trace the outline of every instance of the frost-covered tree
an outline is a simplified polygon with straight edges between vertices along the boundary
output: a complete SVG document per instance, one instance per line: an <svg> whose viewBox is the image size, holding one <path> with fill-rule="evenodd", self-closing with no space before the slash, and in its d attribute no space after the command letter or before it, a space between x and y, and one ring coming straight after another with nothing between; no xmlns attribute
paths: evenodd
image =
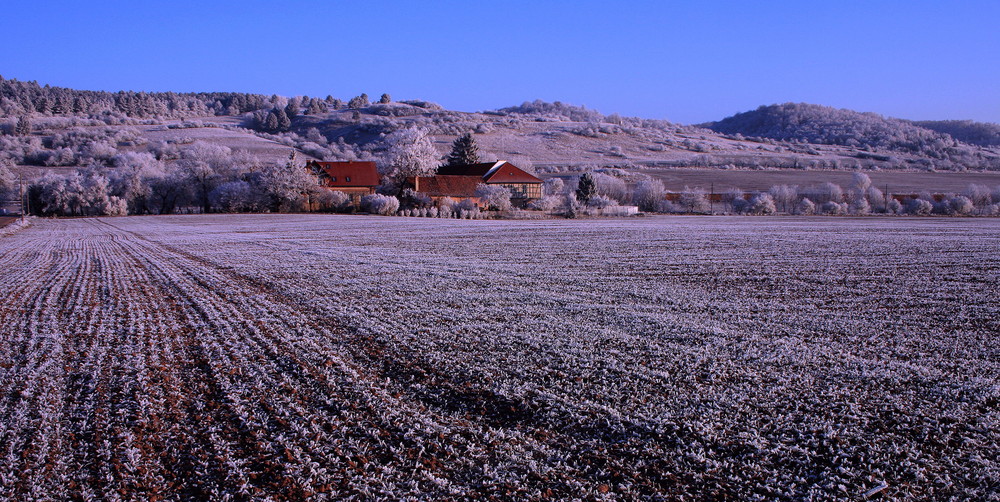
<svg viewBox="0 0 1000 502"><path fill-rule="evenodd" d="M580 178L575 193L576 199L582 203L586 203L589 199L597 193L597 187L596 182L592 173L586 172Z"/></svg>
<svg viewBox="0 0 1000 502"><path fill-rule="evenodd" d="M975 209L975 206L971 199L962 195L958 195L948 200L949 207L952 214L961 215L967 215L972 214Z"/></svg>
<svg viewBox="0 0 1000 502"><path fill-rule="evenodd" d="M984 208L991 204L992 199L990 190L986 185L976 184L970 184L961 194L970 199L976 208Z"/></svg>
<svg viewBox="0 0 1000 502"><path fill-rule="evenodd" d="M238 213L265 210L268 206L268 201L263 193L248 181L237 180L223 183L215 188L209 196L212 202L212 206L221 211L229 213Z"/></svg>
<svg viewBox="0 0 1000 502"><path fill-rule="evenodd" d="M933 212L934 208L933 202L920 198L912 199L907 203L906 209L908 213L915 215L929 215Z"/></svg>
<svg viewBox="0 0 1000 502"><path fill-rule="evenodd" d="M543 194L547 196L560 196L565 193L565 182L560 178L548 178L543 183Z"/></svg>
<svg viewBox="0 0 1000 502"><path fill-rule="evenodd" d="M851 214L858 215L866 215L871 213L871 206L866 197L857 197L852 200L849 205L849 209Z"/></svg>
<svg viewBox="0 0 1000 502"><path fill-rule="evenodd" d="M655 212L660 211L663 202L665 201L666 193L665 187L661 181L656 179L648 179L637 182L633 195L633 203L638 206L640 210L648 212Z"/></svg>
<svg viewBox="0 0 1000 502"><path fill-rule="evenodd" d="M182 159L178 164L194 194L197 202L202 211L206 213L211 212L212 207L209 195L219 183L221 178L208 162L192 159Z"/></svg>
<svg viewBox="0 0 1000 502"><path fill-rule="evenodd" d="M162 175L155 176L147 180L150 187L151 212L159 214L172 214L188 197L191 192L191 187L188 182L188 178L185 172L179 168L167 168Z"/></svg>
<svg viewBox="0 0 1000 502"><path fill-rule="evenodd" d="M782 185L775 185L770 188L768 192L783 213L790 213L798 197L798 186Z"/></svg>
<svg viewBox="0 0 1000 502"><path fill-rule="evenodd" d="M629 198L628 188L623 180L617 177L602 173L595 173L593 175L596 186L596 194L615 200L617 204L626 202Z"/></svg>
<svg viewBox="0 0 1000 502"><path fill-rule="evenodd" d="M433 145L427 131L421 128L412 128L397 131L387 136L385 140L387 145L386 152L379 166L383 181L382 191L391 194L398 193L407 178L419 176L428 176L434 174L440 162L440 155Z"/></svg>
<svg viewBox="0 0 1000 502"><path fill-rule="evenodd" d="M813 215L816 211L816 206L811 200L807 198L802 198L799 202L795 207L795 214L804 215Z"/></svg>
<svg viewBox="0 0 1000 502"><path fill-rule="evenodd" d="M452 149L447 158L446 165L451 166L457 166L475 164L480 162L478 151L478 147L471 133L466 133L458 138L453 142Z"/></svg>
<svg viewBox="0 0 1000 502"><path fill-rule="evenodd" d="M748 202L745 212L749 214L762 215L768 215L776 212L775 202L774 201L770 194L762 192L754 195Z"/></svg>
<svg viewBox="0 0 1000 502"><path fill-rule="evenodd" d="M852 174L852 178L851 189L856 191L863 192L867 190L872 184L870 178L867 174L860 172L856 172Z"/></svg>
<svg viewBox="0 0 1000 502"><path fill-rule="evenodd" d="M902 214L904 209L902 204L896 198L890 198L886 206L886 212L893 214Z"/></svg>
<svg viewBox="0 0 1000 502"><path fill-rule="evenodd" d="M380 98L379 103L382 104L386 104L391 103L391 96L387 93L383 93Z"/></svg>
<svg viewBox="0 0 1000 502"><path fill-rule="evenodd" d="M0 160L0 200L5 200L11 197L16 190L17 183L13 171L10 169L8 161Z"/></svg>
<svg viewBox="0 0 1000 502"><path fill-rule="evenodd" d="M825 182L817 186L812 186L800 191L800 195L807 197L821 205L831 201L838 203L842 202L844 198L844 194L843 190L839 185L829 182Z"/></svg>
<svg viewBox="0 0 1000 502"><path fill-rule="evenodd" d="M685 212L692 213L707 213L710 209L710 205L706 193L700 189L693 189L685 187L679 198L678 203Z"/></svg>
<svg viewBox="0 0 1000 502"><path fill-rule="evenodd" d="M347 107L351 109L358 109L368 107L370 103L368 95L364 93L353 98L348 101Z"/></svg>
<svg viewBox="0 0 1000 502"><path fill-rule="evenodd" d="M475 195L483 204L487 208L492 210L503 211L511 209L511 193L508 188L498 185L489 185L480 183L476 188Z"/></svg>
<svg viewBox="0 0 1000 502"><path fill-rule="evenodd" d="M151 212L150 204L151 192L150 179L162 175L164 171L164 165L149 152L126 152L115 156L112 162L116 169L110 175L111 194L125 200L130 214L145 214Z"/></svg>
<svg viewBox="0 0 1000 502"><path fill-rule="evenodd" d="M262 190L268 199L270 211L290 211L301 210L303 206L319 188L319 181L310 170L298 164L293 151L285 164L273 164L267 167L262 171L259 181Z"/></svg>
<svg viewBox="0 0 1000 502"><path fill-rule="evenodd" d="M609 197L599 194L598 194L591 197L587 202L587 206L592 208L601 209L616 206L618 205L618 201Z"/></svg>

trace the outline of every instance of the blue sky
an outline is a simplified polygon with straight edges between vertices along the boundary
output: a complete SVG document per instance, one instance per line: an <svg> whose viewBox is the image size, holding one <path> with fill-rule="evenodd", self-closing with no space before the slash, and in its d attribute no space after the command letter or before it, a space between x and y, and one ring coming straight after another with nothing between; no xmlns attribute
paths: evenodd
<svg viewBox="0 0 1000 502"><path fill-rule="evenodd" d="M168 91L238 91L268 94L352 97L363 92L375 97L386 91L396 99L425 99L462 111L494 109L536 99L585 105L603 112L692 123L714 120L764 104L807 102L913 119L970 119L1000 123L1000 1L708 1L401 1L249 1L102 2L12 0L0 20L4 46L0 53L0 76L81 89Z"/></svg>

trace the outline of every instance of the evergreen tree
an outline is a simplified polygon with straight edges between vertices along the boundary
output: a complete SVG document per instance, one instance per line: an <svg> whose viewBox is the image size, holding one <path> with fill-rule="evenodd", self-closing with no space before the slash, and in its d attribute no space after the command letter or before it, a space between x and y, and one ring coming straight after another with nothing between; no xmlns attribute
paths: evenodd
<svg viewBox="0 0 1000 502"><path fill-rule="evenodd" d="M478 148L471 133L466 133L454 141L452 150L447 159L447 165L451 166L475 164L480 162L478 152Z"/></svg>
<svg viewBox="0 0 1000 502"><path fill-rule="evenodd" d="M288 103L284 109L286 116L290 119L294 119L299 113L299 102L295 98L291 98Z"/></svg>
<svg viewBox="0 0 1000 502"><path fill-rule="evenodd" d="M387 104L391 102L391 98L389 94L387 93L383 93L380 98L379 103L382 104Z"/></svg>
<svg viewBox="0 0 1000 502"><path fill-rule="evenodd" d="M25 136L30 134L31 130L31 125L29 120L27 116L21 116L18 120L14 131L15 135L20 136Z"/></svg>
<svg viewBox="0 0 1000 502"><path fill-rule="evenodd" d="M264 130L268 132L273 132L277 131L279 127L279 123L278 118L276 112L273 110L267 114L264 124Z"/></svg>
<svg viewBox="0 0 1000 502"><path fill-rule="evenodd" d="M585 203L596 194L597 188L593 175L588 171L581 176L576 192L576 199Z"/></svg>
<svg viewBox="0 0 1000 502"><path fill-rule="evenodd" d="M363 108L369 106L370 104L369 98L367 94L363 93L359 96L355 97L350 100L348 104L348 108L355 109Z"/></svg>

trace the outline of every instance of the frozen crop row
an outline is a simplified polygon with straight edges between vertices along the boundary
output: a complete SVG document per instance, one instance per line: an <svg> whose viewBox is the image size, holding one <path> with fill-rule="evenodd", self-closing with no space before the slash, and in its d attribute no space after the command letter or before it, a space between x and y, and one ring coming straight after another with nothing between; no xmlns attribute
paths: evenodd
<svg viewBox="0 0 1000 502"><path fill-rule="evenodd" d="M573 221L471 221L300 215L219 215L41 221L0 241L0 287L6 298L0 305L0 492L12 499L484 498L857 499L864 495L932 500L997 498L1000 404L999 222L987 220L879 220L675 218Z"/></svg>

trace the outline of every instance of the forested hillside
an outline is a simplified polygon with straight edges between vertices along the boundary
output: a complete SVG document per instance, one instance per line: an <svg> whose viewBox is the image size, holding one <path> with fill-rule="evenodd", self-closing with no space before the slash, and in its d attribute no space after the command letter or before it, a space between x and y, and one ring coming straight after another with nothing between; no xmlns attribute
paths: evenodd
<svg viewBox="0 0 1000 502"><path fill-rule="evenodd" d="M949 135L959 141L973 145L988 147L995 147L1000 146L1000 124L977 122L969 120L947 120L945 121L918 121L913 123L918 126Z"/></svg>
<svg viewBox="0 0 1000 502"><path fill-rule="evenodd" d="M873 113L865 113L817 105L797 103L787 103L778 105L761 106L755 110L741 113L707 125L710 129L721 133L788 141L847 146L870 150L885 150L924 156L934 159L944 159L967 164L978 164L983 159L975 147L961 142L944 131L959 131L958 127L937 127L933 129L902 120L884 117Z"/></svg>

